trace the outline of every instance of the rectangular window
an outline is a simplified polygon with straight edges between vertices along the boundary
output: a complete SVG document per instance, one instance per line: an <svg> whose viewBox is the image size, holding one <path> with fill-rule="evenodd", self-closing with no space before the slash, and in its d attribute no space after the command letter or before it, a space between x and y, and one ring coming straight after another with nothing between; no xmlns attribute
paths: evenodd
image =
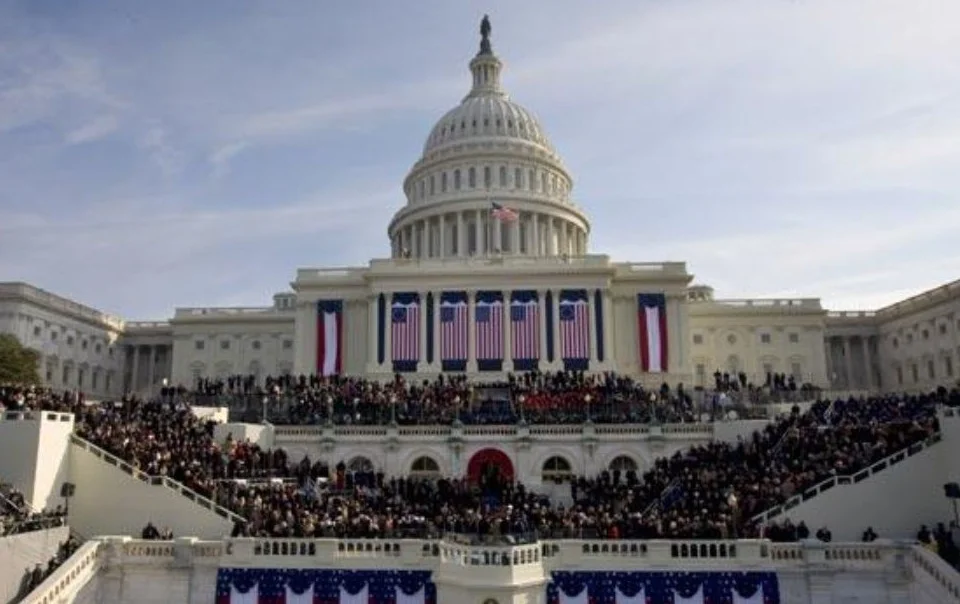
<svg viewBox="0 0 960 604"><path fill-rule="evenodd" d="M521 168L515 168L513 188L516 189L521 189L523 185L523 177L522 179L523 172Z"/></svg>
<svg viewBox="0 0 960 604"><path fill-rule="evenodd" d="M461 190L461 173L459 169L454 171L454 190Z"/></svg>
<svg viewBox="0 0 960 604"><path fill-rule="evenodd" d="M492 179L491 168L488 166L484 166L484 187L489 189L492 185Z"/></svg>
<svg viewBox="0 0 960 604"><path fill-rule="evenodd" d="M195 350L204 350L205 346L205 342L201 340L197 340L196 342L195 340Z"/></svg>
<svg viewBox="0 0 960 604"><path fill-rule="evenodd" d="M928 379L932 380L936 378L935 364L933 360L929 360L927 366Z"/></svg>
<svg viewBox="0 0 960 604"><path fill-rule="evenodd" d="M953 368L952 357L948 356L944 358L944 372L947 377L953 377L954 373Z"/></svg>
<svg viewBox="0 0 960 604"><path fill-rule="evenodd" d="M471 188L475 188L477 185L476 169L474 167L470 167L468 171L468 186Z"/></svg>
<svg viewBox="0 0 960 604"><path fill-rule="evenodd" d="M429 181L429 193L431 196L435 194L435 175L431 175Z"/></svg>
<svg viewBox="0 0 960 604"><path fill-rule="evenodd" d="M703 343L703 336L700 334L694 334L693 337L693 343L696 345L702 345Z"/></svg>
<svg viewBox="0 0 960 604"><path fill-rule="evenodd" d="M696 375L697 385L701 386L705 385L706 379L706 370L705 365L699 363L696 367Z"/></svg>
<svg viewBox="0 0 960 604"><path fill-rule="evenodd" d="M224 340L220 342L220 346L221 350L228 350L230 347L230 343L228 340Z"/></svg>
<svg viewBox="0 0 960 604"><path fill-rule="evenodd" d="M902 386L904 381L903 371L901 367L897 367L896 370L898 384Z"/></svg>
<svg viewBox="0 0 960 604"><path fill-rule="evenodd" d="M802 369L800 363L791 363L791 374L797 382L802 382Z"/></svg>
<svg viewBox="0 0 960 604"><path fill-rule="evenodd" d="M763 335L762 333L760 338L762 344L770 344L771 342L771 335L769 334L764 333Z"/></svg>
<svg viewBox="0 0 960 604"><path fill-rule="evenodd" d="M795 344L799 342L799 334L795 333L791 333L790 335L789 333L789 342Z"/></svg>
<svg viewBox="0 0 960 604"><path fill-rule="evenodd" d="M911 366L911 370L912 378L913 382L916 383L919 381L919 374L918 365L914 364Z"/></svg>
<svg viewBox="0 0 960 604"><path fill-rule="evenodd" d="M502 189L507 187L507 167L501 166L499 170L499 185Z"/></svg>
<svg viewBox="0 0 960 604"><path fill-rule="evenodd" d="M293 345L293 341L291 340L284 340L282 345L284 350L288 350L292 349Z"/></svg>
<svg viewBox="0 0 960 604"><path fill-rule="evenodd" d="M444 172L441 175L441 192L443 193L447 192L448 185L447 182L447 174L448 173Z"/></svg>
<svg viewBox="0 0 960 604"><path fill-rule="evenodd" d="M534 191L535 181L535 170L531 169L528 174L527 186L530 191Z"/></svg>

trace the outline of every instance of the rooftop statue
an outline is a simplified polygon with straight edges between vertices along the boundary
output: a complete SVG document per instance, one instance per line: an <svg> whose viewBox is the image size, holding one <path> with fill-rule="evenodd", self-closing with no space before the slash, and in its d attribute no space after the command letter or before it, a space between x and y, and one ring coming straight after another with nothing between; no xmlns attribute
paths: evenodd
<svg viewBox="0 0 960 604"><path fill-rule="evenodd" d="M481 21L480 27L481 41L479 54L492 54L492 50L489 38L492 30L492 27L488 16L485 14Z"/></svg>

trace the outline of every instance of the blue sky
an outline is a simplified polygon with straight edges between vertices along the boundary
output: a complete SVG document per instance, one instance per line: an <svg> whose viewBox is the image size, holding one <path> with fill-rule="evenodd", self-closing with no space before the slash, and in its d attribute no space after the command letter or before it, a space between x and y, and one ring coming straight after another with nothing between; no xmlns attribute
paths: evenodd
<svg viewBox="0 0 960 604"><path fill-rule="evenodd" d="M960 2L951 0L606 0L600 4L570 0L461 2L376 0L357 4L307 1L173 0L134 3L117 0L77 3L0 0L0 280L23 280L130 319L166 318L175 306L269 304L273 292L286 289L297 267L359 264L388 253L385 229L391 214L404 202L400 185L435 120L461 99L470 84L466 64L476 51L478 20L485 11L492 17L494 50L507 63L503 81L514 99L536 112L575 177L574 198L592 215L591 249L623 261L684 260L698 281L714 286L719 297L819 296L830 309L875 308L960 276Z"/></svg>

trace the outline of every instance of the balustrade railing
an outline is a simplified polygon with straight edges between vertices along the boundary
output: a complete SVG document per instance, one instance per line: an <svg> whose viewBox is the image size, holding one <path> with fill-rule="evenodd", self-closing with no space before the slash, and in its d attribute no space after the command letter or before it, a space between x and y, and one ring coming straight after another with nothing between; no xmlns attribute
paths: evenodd
<svg viewBox="0 0 960 604"><path fill-rule="evenodd" d="M97 539L84 544L58 568L38 586L19 602L22 604L58 604L65 601L73 601L70 595L74 596L88 581L98 573L102 564L101 550L103 543Z"/></svg>
<svg viewBox="0 0 960 604"><path fill-rule="evenodd" d="M241 516L219 505L210 499L185 486L181 483L165 476L157 476L146 473L123 460L77 435L71 434L71 443L89 452L106 463L115 467L133 477L152 486L160 486L171 490L186 498L200 506L215 513L220 516L233 522L244 521Z"/></svg>
<svg viewBox="0 0 960 604"><path fill-rule="evenodd" d="M833 476L793 496L782 503L752 517L751 521L755 523L765 523L790 510L802 503L834 487L856 484L930 447L939 442L942 438L941 433L935 433L927 439L896 452L866 468L850 474Z"/></svg>

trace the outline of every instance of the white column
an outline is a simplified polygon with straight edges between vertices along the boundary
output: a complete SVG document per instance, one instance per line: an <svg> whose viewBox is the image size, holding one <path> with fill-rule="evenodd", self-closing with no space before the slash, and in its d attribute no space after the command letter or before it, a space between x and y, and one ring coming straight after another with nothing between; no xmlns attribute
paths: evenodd
<svg viewBox="0 0 960 604"><path fill-rule="evenodd" d="M418 229L418 236L420 253L419 258L429 258L429 246L427 224L425 220L422 220L417 223Z"/></svg>
<svg viewBox="0 0 960 604"><path fill-rule="evenodd" d="M502 336L504 344L503 348L504 352L503 370L507 372L512 372L514 367L513 358L511 332L511 318L510 295L510 291L504 291L503 294L503 320L502 322L503 332Z"/></svg>
<svg viewBox="0 0 960 604"><path fill-rule="evenodd" d="M587 288L588 317L590 354L589 365L591 370L596 371L598 360L598 345L596 323L595 319L597 310L595 306L596 301L595 292Z"/></svg>
<svg viewBox="0 0 960 604"><path fill-rule="evenodd" d="M384 293L385 303L385 318L384 341L384 357L385 371L392 374L392 296L390 292Z"/></svg>
<svg viewBox="0 0 960 604"><path fill-rule="evenodd" d="M475 221L474 225L476 244L476 255L481 256L485 255L486 251L485 231L483 227L482 216L482 211L478 209L479 210L475 210Z"/></svg>
<svg viewBox="0 0 960 604"><path fill-rule="evenodd" d="M509 228L510 234L510 242L511 252L515 255L520 254L520 220L518 219L510 224Z"/></svg>
<svg viewBox="0 0 960 604"><path fill-rule="evenodd" d="M869 336L862 336L861 339L862 351L864 362L865 375L864 378L864 388L869 389L874 389L873 379L872 362L871 353L869 347Z"/></svg>
<svg viewBox="0 0 960 604"><path fill-rule="evenodd" d="M547 362L547 355L546 336L548 327L546 321L546 305L545 298L546 290L537 290L538 310L540 338L539 343L539 359L541 370Z"/></svg>
<svg viewBox="0 0 960 604"><path fill-rule="evenodd" d="M433 316L433 335L432 339L433 353L433 360L430 366L430 370L439 372L441 367L440 354L440 291L434 293Z"/></svg>
<svg viewBox="0 0 960 604"><path fill-rule="evenodd" d="M456 215L457 223L457 257L466 257L466 247L467 239L465 229L464 215L462 211L458 211Z"/></svg>
<svg viewBox="0 0 960 604"><path fill-rule="evenodd" d="M551 328L553 335L554 368L559 368L563 366L561 355L561 351L562 345L560 339L559 296L559 290L555 288L552 292L552 323Z"/></svg>
<svg viewBox="0 0 960 604"><path fill-rule="evenodd" d="M554 243L554 222L553 218L549 216L545 216L546 241L544 247L544 253L549 256L555 254Z"/></svg>
<svg viewBox="0 0 960 604"><path fill-rule="evenodd" d="M829 389L833 387L833 375L834 371L833 366L832 337L828 336L824 338L824 346L825 358L824 360L827 384L827 388ZM815 377L810 379L815 382Z"/></svg>
<svg viewBox="0 0 960 604"><path fill-rule="evenodd" d="M153 387L155 380L155 371L157 359L157 351L155 346L150 346L149 349L150 353L149 357L150 357L148 372L148 381L149 379L148 387Z"/></svg>
<svg viewBox="0 0 960 604"><path fill-rule="evenodd" d="M531 255L537 256L541 255L541 245L539 229L539 215L535 213L531 215L531 221L532 243L529 249Z"/></svg>
<svg viewBox="0 0 960 604"><path fill-rule="evenodd" d="M603 329L604 353L604 364L609 367L614 367L613 358L615 349L613 339L613 318L611 294L610 290L603 290L602 297Z"/></svg>
<svg viewBox="0 0 960 604"><path fill-rule="evenodd" d="M368 337L367 366L378 370L382 367L378 362L378 340L377 336L378 328L378 316L377 312L378 304L378 296L374 295L367 298L368 314Z"/></svg>
<svg viewBox="0 0 960 604"><path fill-rule="evenodd" d="M438 219L438 242L439 248L437 256L442 258L446 256L446 215L441 214Z"/></svg>
<svg viewBox="0 0 960 604"><path fill-rule="evenodd" d="M847 390L854 390L854 388L852 358L852 343L851 338L846 337L842 338L846 375L846 381L845 386Z"/></svg>
<svg viewBox="0 0 960 604"><path fill-rule="evenodd" d="M492 220L492 235L491 250L496 253L500 253L504 252L502 244L503 240L502 233L502 220Z"/></svg>
<svg viewBox="0 0 960 604"><path fill-rule="evenodd" d="M132 346L133 354L133 361L130 390L135 393L138 387L139 367L139 346ZM62 377L62 368L61 371L61 375L57 377L57 381L60 382Z"/></svg>
<svg viewBox="0 0 960 604"><path fill-rule="evenodd" d="M418 367L418 371L427 364L427 326L426 313L427 291L419 291L420 314L422 318L419 323L420 339L419 337L420 349Z"/></svg>
<svg viewBox="0 0 960 604"><path fill-rule="evenodd" d="M466 369L469 374L477 374L477 369L475 322L476 291L467 291L468 315L467 343L468 347L467 356L467 365Z"/></svg>

